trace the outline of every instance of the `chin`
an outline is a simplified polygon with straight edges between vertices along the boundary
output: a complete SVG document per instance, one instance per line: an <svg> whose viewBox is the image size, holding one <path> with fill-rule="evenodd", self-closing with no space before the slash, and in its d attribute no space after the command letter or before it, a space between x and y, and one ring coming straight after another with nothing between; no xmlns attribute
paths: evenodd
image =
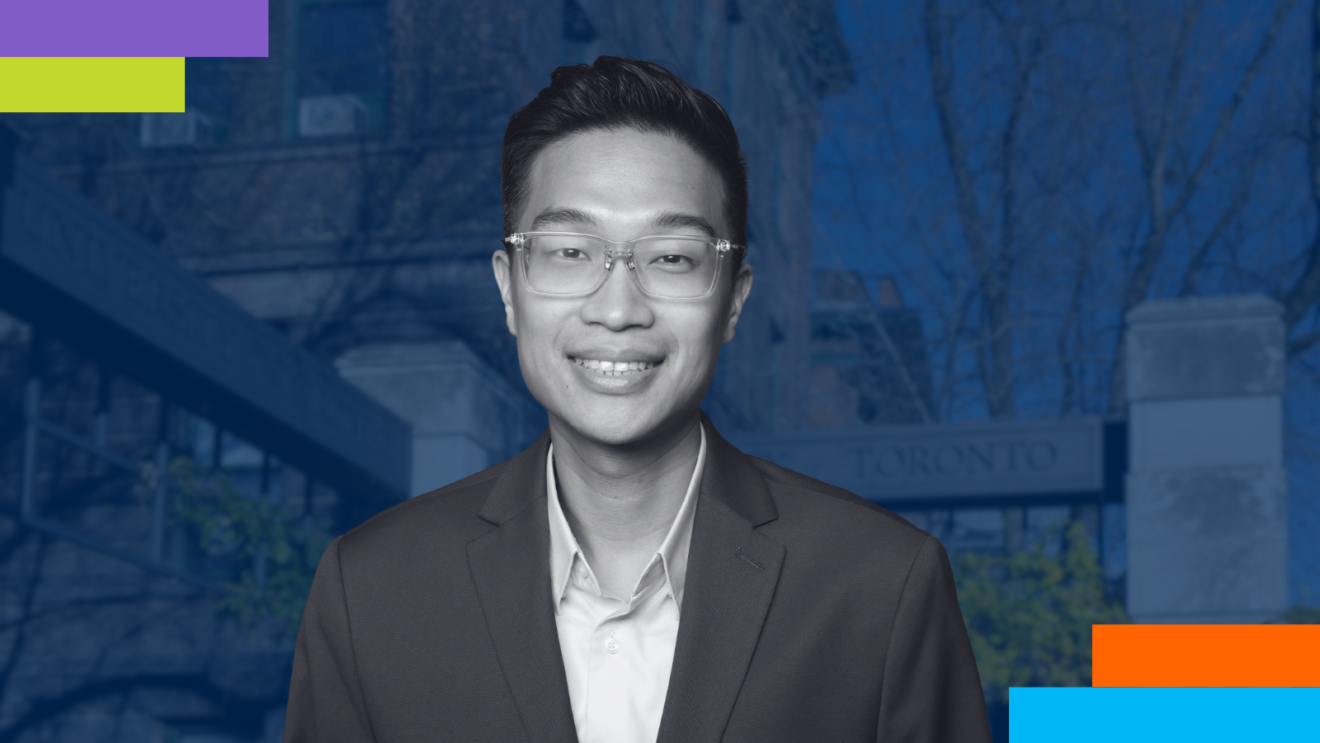
<svg viewBox="0 0 1320 743"><path fill-rule="evenodd" d="M584 404L567 406L566 414L555 415L563 423L570 427L581 436L604 445L624 447L643 443L673 424L682 416L677 409L657 410L645 406Z"/></svg>
<svg viewBox="0 0 1320 743"><path fill-rule="evenodd" d="M579 408L572 414L565 416L559 416L563 422L585 437L602 444L617 446L625 446L643 441L664 424L648 415L639 415L632 411L613 411L597 415L583 414L589 412Z"/></svg>

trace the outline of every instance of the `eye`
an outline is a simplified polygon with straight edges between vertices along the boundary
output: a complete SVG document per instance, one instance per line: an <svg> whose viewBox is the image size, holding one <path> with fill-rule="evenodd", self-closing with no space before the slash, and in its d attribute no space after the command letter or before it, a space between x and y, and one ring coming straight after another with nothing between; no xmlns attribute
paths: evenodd
<svg viewBox="0 0 1320 743"><path fill-rule="evenodd" d="M670 254L662 256L657 259L657 262L669 266L678 266L692 262L690 258L686 256Z"/></svg>
<svg viewBox="0 0 1320 743"><path fill-rule="evenodd" d="M579 259L583 257L583 251L576 248L564 248L559 251L561 257L568 259Z"/></svg>

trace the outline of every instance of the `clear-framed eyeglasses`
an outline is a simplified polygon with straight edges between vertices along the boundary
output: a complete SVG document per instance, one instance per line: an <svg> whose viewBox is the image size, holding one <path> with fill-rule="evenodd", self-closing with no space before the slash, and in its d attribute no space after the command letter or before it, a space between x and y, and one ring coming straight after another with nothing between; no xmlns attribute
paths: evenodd
<svg viewBox="0 0 1320 743"><path fill-rule="evenodd" d="M645 294L661 298L697 299L709 296L718 284L724 264L746 248L726 240L691 236L648 236L629 241L611 241L591 234L560 232L527 232L511 234L502 241L512 249L523 253L522 270L527 287L534 293L562 297L585 296L593 293L604 284L617 260L621 260Z"/></svg>

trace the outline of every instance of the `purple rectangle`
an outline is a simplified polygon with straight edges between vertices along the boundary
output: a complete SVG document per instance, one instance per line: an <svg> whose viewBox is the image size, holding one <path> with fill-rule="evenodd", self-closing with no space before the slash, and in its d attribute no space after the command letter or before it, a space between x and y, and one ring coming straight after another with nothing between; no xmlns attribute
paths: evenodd
<svg viewBox="0 0 1320 743"><path fill-rule="evenodd" d="M268 0L0 0L0 57L268 57Z"/></svg>

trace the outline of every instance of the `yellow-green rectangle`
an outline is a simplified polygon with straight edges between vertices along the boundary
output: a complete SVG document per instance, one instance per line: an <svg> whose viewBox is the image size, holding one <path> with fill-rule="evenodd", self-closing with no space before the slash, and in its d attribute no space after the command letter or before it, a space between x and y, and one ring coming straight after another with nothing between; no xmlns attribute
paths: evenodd
<svg viewBox="0 0 1320 743"><path fill-rule="evenodd" d="M185 108L185 58L179 57L0 57L0 112L65 113L183 112Z"/></svg>

